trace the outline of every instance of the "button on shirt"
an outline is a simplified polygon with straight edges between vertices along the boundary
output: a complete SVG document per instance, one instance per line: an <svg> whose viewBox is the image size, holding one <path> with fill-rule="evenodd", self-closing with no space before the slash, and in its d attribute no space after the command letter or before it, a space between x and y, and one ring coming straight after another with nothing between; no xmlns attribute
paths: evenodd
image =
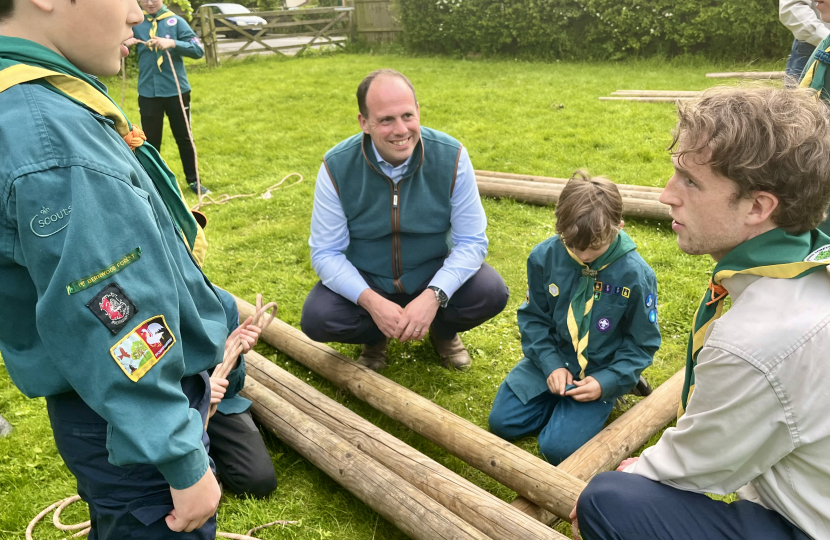
<svg viewBox="0 0 830 540"><path fill-rule="evenodd" d="M324 285L336 293L356 303L361 293L370 287L359 272L347 259L344 253L350 242L348 223L339 198L324 163L318 172L312 216L310 244L312 266ZM487 253L486 218L479 196L473 167L466 149L462 148L458 163L455 184L451 199L451 239L454 247L441 268L432 278L430 285L439 287L450 297L471 277L479 270ZM411 157L397 167L383 160L372 142L372 149L383 173L397 184L406 170Z"/></svg>

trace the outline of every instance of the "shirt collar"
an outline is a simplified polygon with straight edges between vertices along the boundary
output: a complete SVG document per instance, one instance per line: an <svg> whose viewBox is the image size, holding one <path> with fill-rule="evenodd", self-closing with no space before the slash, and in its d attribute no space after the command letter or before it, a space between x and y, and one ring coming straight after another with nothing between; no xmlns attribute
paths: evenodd
<svg viewBox="0 0 830 540"><path fill-rule="evenodd" d="M401 175L411 160L414 153L409 156L403 163L396 167L384 160L379 153L375 145L374 141L371 141L372 149L377 160L380 165L387 167L391 169L396 172L400 171Z"/></svg>

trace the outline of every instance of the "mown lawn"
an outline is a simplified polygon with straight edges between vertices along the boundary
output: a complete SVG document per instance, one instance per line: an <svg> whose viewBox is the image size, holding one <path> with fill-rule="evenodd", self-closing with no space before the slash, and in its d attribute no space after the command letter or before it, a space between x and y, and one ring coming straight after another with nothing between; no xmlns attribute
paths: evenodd
<svg viewBox="0 0 830 540"><path fill-rule="evenodd" d="M325 150L358 131L354 90L363 76L373 69L391 66L407 74L416 86L424 125L451 133L468 147L475 168L563 177L582 167L622 183L663 186L672 172L666 148L674 121L673 104L599 102L597 98L618 89L699 90L713 85L704 72L741 70L748 67L693 60L590 64L477 61L354 54L287 60L271 57L232 63L214 71L192 65L193 123L204 183L217 194L260 194L291 172L299 172L306 179L295 187L276 191L271 199L255 197L207 207L211 248L205 270L215 283L252 302L257 291L279 302L282 319L298 327L303 300L317 279L310 266L307 242L315 177ZM433 349L426 343L392 344L386 376L484 428L497 385L522 355L515 311L524 299L526 258L532 246L553 234L553 209L485 199L490 243L488 262L502 273L513 294L505 312L463 336L474 361L472 370L462 374L441 369ZM299 525L259 532L262 539L398 539L404 535L274 437L266 434L279 479L279 490L267 500L242 500L227 495L219 511L219 530L241 533L258 524L278 519L299 520ZM74 482L54 447L43 399L28 400L12 385L5 368L0 369L0 412L16 427L12 435L0 442L0 539L20 539L29 520L50 503L75 492ZM689 323L713 264L708 258L691 258L678 251L669 224L629 218L625 227L658 275L662 347L645 376L657 386L682 367ZM401 439L506 500L515 497L511 491L371 408L337 391L334 386L263 344L258 351ZM172 135L166 130L162 154L178 174L182 172ZM138 124L135 79L128 81L126 112ZM48 524L37 528L36 538L63 538ZM751 65L758 70L783 69L783 62ZM83 518L85 509L77 504L65 521ZM337 349L354 358L359 347L334 345ZM113 94L120 100L121 80L109 80ZM538 452L534 439L519 442L531 452Z"/></svg>

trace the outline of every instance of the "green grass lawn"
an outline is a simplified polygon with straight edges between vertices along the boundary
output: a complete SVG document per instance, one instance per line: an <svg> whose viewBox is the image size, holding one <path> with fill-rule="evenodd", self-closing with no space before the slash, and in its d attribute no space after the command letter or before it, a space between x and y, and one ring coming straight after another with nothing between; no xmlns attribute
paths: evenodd
<svg viewBox="0 0 830 540"><path fill-rule="evenodd" d="M465 143L477 169L566 177L579 167L623 183L663 187L672 170L666 150L675 120L673 104L600 102L597 98L618 89L698 90L715 84L703 74L712 71L783 69L783 61L740 66L692 60L592 64L479 61L348 54L288 60L264 57L225 65L215 70L192 66L193 122L203 181L216 194L260 194L292 171L304 175L304 182L266 199L255 197L204 207L210 221L207 232L211 245L205 271L215 283L252 302L257 292L280 303L280 318L298 327L303 300L317 279L310 265L308 239L315 177L326 149L359 131L354 93L359 81L374 68L391 67L409 75L417 90L423 125L447 132ZM436 354L427 343L392 344L386 376L485 429L497 387L522 354L515 312L525 297L525 260L532 246L553 234L553 209L507 201L485 200L490 246L487 261L503 275L513 294L503 314L462 336L473 358L473 368L465 374L441 369ZM281 486L267 500L244 500L226 495L219 510L219 530L241 533L256 525L279 519L300 521L299 525L259 532L262 539L398 539L404 535L272 435L266 435ZM51 502L75 493L74 481L55 450L43 399L28 400L13 386L4 367L0 371L0 411L16 428L0 445L0 539L20 539L29 520ZM657 386L682 367L691 317L714 264L709 258L684 256L677 248L669 223L629 219L626 228L658 275L660 325L664 343L645 376ZM257 346L260 352L391 433L507 501L516 494L427 441L348 395L265 344ZM181 167L172 134L166 129L162 154L181 179ZM135 124L139 122L134 79L129 81L125 109ZM37 528L37 539L64 538L49 524ZM84 517L83 504L65 514L68 522ZM334 344L335 348L355 359L359 347ZM108 81L117 102L121 93L121 80ZM519 446L538 454L535 439L526 439Z"/></svg>

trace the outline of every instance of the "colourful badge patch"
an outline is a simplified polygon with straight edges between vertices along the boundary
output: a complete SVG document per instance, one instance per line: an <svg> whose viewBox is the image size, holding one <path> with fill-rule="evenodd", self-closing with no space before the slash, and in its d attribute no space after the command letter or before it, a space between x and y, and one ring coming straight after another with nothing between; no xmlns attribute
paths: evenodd
<svg viewBox="0 0 830 540"><path fill-rule="evenodd" d="M603 293L604 292L607 294L611 294L613 290L613 285L609 284L605 284Z"/></svg>
<svg viewBox="0 0 830 540"><path fill-rule="evenodd" d="M526 304L529 305L530 301L529 292L529 288L526 288Z"/></svg>
<svg viewBox="0 0 830 540"><path fill-rule="evenodd" d="M654 295L652 294L648 294L645 300L645 303L646 307L651 308L654 303Z"/></svg>
<svg viewBox="0 0 830 540"><path fill-rule="evenodd" d="M620 295L622 291L622 287L617 286L617 287L614 288L613 294L616 295Z"/></svg>
<svg viewBox="0 0 830 540"><path fill-rule="evenodd" d="M119 272L127 266L140 258L141 252L140 246L118 260L94 273L82 279L70 283L66 288L69 295L82 291Z"/></svg>
<svg viewBox="0 0 830 540"><path fill-rule="evenodd" d="M167 23L168 26L174 26L176 25L178 21L177 20L175 17L170 17L172 18L168 18Z"/></svg>
<svg viewBox="0 0 830 540"><path fill-rule="evenodd" d="M657 323L658 320L657 311L656 309L653 309L649 312L648 317L650 322L653 323Z"/></svg>
<svg viewBox="0 0 830 540"><path fill-rule="evenodd" d="M625 287L623 287L622 292L622 296L626 298L629 298L631 292L629 288Z"/></svg>
<svg viewBox="0 0 830 540"><path fill-rule="evenodd" d="M129 334L113 346L110 350L111 355L124 372L132 381L136 382L148 372L170 349L176 343L176 339L167 325L163 315L157 315L143 322L132 330Z"/></svg>
<svg viewBox="0 0 830 540"><path fill-rule="evenodd" d="M610 330L612 326L610 319L603 317L598 320L596 325L597 329L601 332L606 332Z"/></svg>
<svg viewBox="0 0 830 540"><path fill-rule="evenodd" d="M830 256L830 245L826 245L814 251L807 256L804 260L806 262L815 262L827 260Z"/></svg>
<svg viewBox="0 0 830 540"><path fill-rule="evenodd" d="M110 331L114 335L118 334L126 323L133 317L138 310L134 304L119 286L114 281L106 286L94 297L86 305L93 313Z"/></svg>
<svg viewBox="0 0 830 540"><path fill-rule="evenodd" d="M557 285L553 283L549 285L549 293L553 296L555 297L559 295L559 289Z"/></svg>
<svg viewBox="0 0 830 540"><path fill-rule="evenodd" d="M599 281L595 281L594 287L594 291L598 291L601 292L603 288L603 283Z"/></svg>
<svg viewBox="0 0 830 540"><path fill-rule="evenodd" d="M599 301L601 297L602 292L595 292L593 297L594 301Z"/></svg>

